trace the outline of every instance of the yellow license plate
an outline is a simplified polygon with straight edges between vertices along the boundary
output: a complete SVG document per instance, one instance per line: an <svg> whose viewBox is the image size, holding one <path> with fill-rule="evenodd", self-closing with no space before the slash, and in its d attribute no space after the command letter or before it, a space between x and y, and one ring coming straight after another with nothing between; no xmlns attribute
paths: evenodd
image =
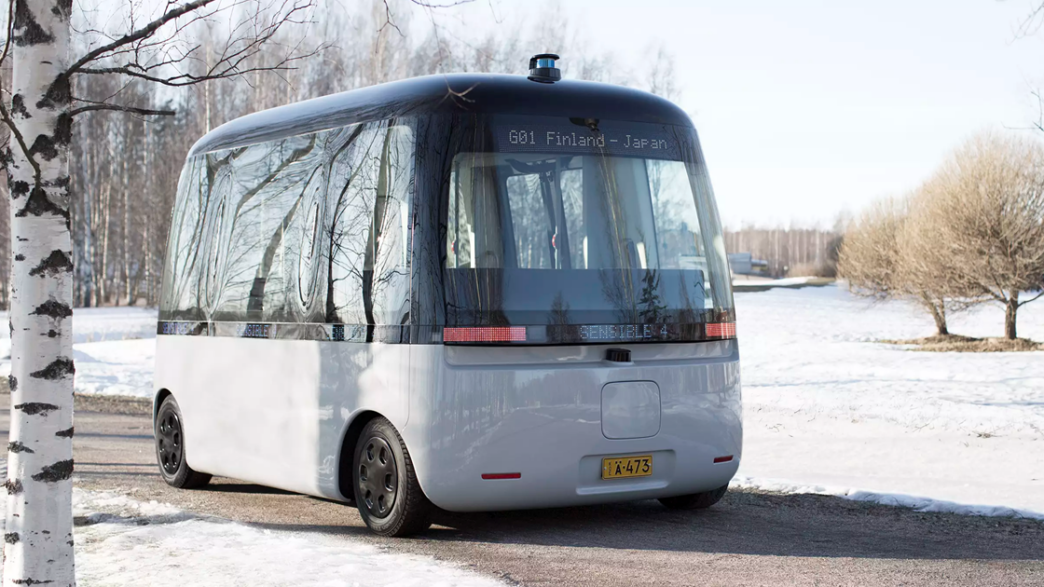
<svg viewBox="0 0 1044 587"><path fill-rule="evenodd" d="M602 460L602 479L610 479L648 476L652 475L652 455L638 455L640 456L604 458Z"/></svg>

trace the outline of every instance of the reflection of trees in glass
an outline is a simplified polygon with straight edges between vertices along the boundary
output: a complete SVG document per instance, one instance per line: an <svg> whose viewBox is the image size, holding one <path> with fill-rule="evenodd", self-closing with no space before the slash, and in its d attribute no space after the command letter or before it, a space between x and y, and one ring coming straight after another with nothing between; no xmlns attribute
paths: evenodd
<svg viewBox="0 0 1044 587"><path fill-rule="evenodd" d="M270 321L294 321L292 298L289 294L288 267L300 262L303 232L310 229L302 224L298 230L290 229L303 202L312 200L324 190L324 177L320 167L311 169L311 176L305 182L305 188L301 190L285 190L276 197L269 207L261 233L268 241L264 248L261 262L256 271L250 293L247 309L247 319L251 320L263 318ZM282 218L277 215L287 206L280 199L292 201ZM278 221L276 225L272 226L272 220ZM315 235L311 231L309 240Z"/></svg>
<svg viewBox="0 0 1044 587"><path fill-rule="evenodd" d="M569 311L569 304L565 301L561 292L557 292L552 302L551 307L547 320L548 324L557 328L553 328L550 333L549 342L564 342L571 338L566 336L566 333L562 327L572 324L572 320Z"/></svg>
<svg viewBox="0 0 1044 587"><path fill-rule="evenodd" d="M686 279L686 274L681 272L679 282L679 297L681 304L676 314L678 323L689 324L701 322L700 312L703 310L705 294L702 283L699 284L699 304L698 309L694 306L688 290L688 285Z"/></svg>
<svg viewBox="0 0 1044 587"><path fill-rule="evenodd" d="M413 138L411 128L403 126L390 126L385 130L372 216L373 222L368 236L364 259L363 301L367 324L396 323L394 311L402 306L408 299L406 247L406 205L412 173Z"/></svg>
<svg viewBox="0 0 1044 587"><path fill-rule="evenodd" d="M569 252L572 268L581 269L587 269L587 257L585 253L586 241L586 229L583 219L583 190L582 169L570 169L566 168L559 171L560 189L567 233L569 238L570 245ZM572 160L581 158L568 158Z"/></svg>
<svg viewBox="0 0 1044 587"><path fill-rule="evenodd" d="M202 158L196 157L186 164L179 185L179 191L174 212L168 247L167 266L163 277L164 281L161 312L166 319L201 319L203 315L198 312L199 285L197 275L200 271L200 255L208 195Z"/></svg>
<svg viewBox="0 0 1044 587"><path fill-rule="evenodd" d="M640 323L655 324L669 322L668 309L662 298L659 288L660 278L655 270L647 270L642 277L642 290L638 302Z"/></svg>
<svg viewBox="0 0 1044 587"><path fill-rule="evenodd" d="M616 310L619 323L627 323L631 324L640 323L633 293L633 285L629 271L618 269L602 269L598 273L602 288L602 295Z"/></svg>
<svg viewBox="0 0 1044 587"><path fill-rule="evenodd" d="M408 259L407 204L412 185L413 136L410 127L378 123L353 127L331 141L334 152L331 162L329 197L330 221L324 228L329 247L327 261L325 318L326 322L356 324L376 324L397 323L400 319L396 314L408 300Z"/></svg>
<svg viewBox="0 0 1044 587"><path fill-rule="evenodd" d="M211 300L214 319L241 320L286 319L287 309L285 255L283 251L283 237L294 218L321 160L316 134L235 149L228 165L218 171L227 171L227 176L217 178L226 205L223 217L215 219L220 225L214 233L216 246L212 246L211 256L215 263L214 282L216 289ZM267 281L274 276L277 283L271 286L270 307L265 307Z"/></svg>
<svg viewBox="0 0 1044 587"><path fill-rule="evenodd" d="M361 291L361 287L355 287L362 278L360 263L364 246L359 244L359 237L366 229L366 207L361 188L364 182L358 179L367 170L362 163L377 134L372 128L368 130L360 124L333 132L326 149L332 153L330 160L330 179L327 199L330 203L330 221L324 225L324 236L328 243L327 258L325 309L325 321L329 323L363 323L362 317L350 312L359 303L352 303L359 299L351 294ZM348 280L352 281L343 285L338 285Z"/></svg>
<svg viewBox="0 0 1044 587"><path fill-rule="evenodd" d="M696 211L695 202L684 164L678 161L656 160L646 160L659 249L660 268L696 268L700 263L698 259L704 255L701 241L699 220Z"/></svg>
<svg viewBox="0 0 1044 587"><path fill-rule="evenodd" d="M207 261L210 249L205 246L216 230L215 223L220 223L220 211L222 207L222 191L219 184L220 172L234 158L235 152L227 152L223 155L212 154L196 157L186 165L179 187L179 194L172 222L168 260L169 265L165 274L164 313L168 318L196 320L206 319L208 275L212 274L214 266Z"/></svg>
<svg viewBox="0 0 1044 587"><path fill-rule="evenodd" d="M694 198L700 230L700 241L706 265L705 277L706 287L711 293L711 303L715 309L722 310L732 307L733 303L731 292L730 273L719 219L709 178L704 160L692 130L671 126L667 129L673 140L680 148L680 159L685 162L686 178Z"/></svg>
<svg viewBox="0 0 1044 587"><path fill-rule="evenodd" d="M634 284L629 269L631 256L627 247L627 221L624 214L619 186L612 157L604 156L584 156L584 182L593 181L593 185L584 187L585 217L589 239L589 256L597 260L594 265L603 269L599 275L602 285L603 295L616 307L622 323L639 323L639 317L636 309ZM593 198L598 206L591 206Z"/></svg>
<svg viewBox="0 0 1044 587"><path fill-rule="evenodd" d="M589 234L593 232L607 238L607 242L603 242L604 252L610 256L603 260L599 267L629 267L628 261L630 257L627 247L627 222L624 212L613 158L606 156L585 156L585 167L595 162L595 170L587 176L595 180L596 186L592 186L592 194L599 205L600 216L588 216ZM597 219L601 226L590 226L592 217ZM588 204L590 199L585 193L585 200ZM630 280L627 280L626 287L630 287Z"/></svg>
<svg viewBox="0 0 1044 587"><path fill-rule="evenodd" d="M552 240L552 220L548 216L541 192L541 179L537 173L524 174L507 177L506 185L511 214L518 264L519 268L536 269L548 269L554 267Z"/></svg>

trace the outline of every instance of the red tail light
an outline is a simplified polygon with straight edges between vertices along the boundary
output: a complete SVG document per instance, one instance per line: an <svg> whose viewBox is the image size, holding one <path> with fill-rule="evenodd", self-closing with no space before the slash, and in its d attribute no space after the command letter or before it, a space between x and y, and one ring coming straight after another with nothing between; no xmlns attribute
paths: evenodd
<svg viewBox="0 0 1044 587"><path fill-rule="evenodd" d="M487 473L481 475L482 479L487 480L517 479L520 479L521 475L520 473Z"/></svg>
<svg viewBox="0 0 1044 587"><path fill-rule="evenodd" d="M722 463L729 462L733 460L733 456L731 455L727 455L729 456L723 456L714 458L713 461L716 464Z"/></svg>
<svg viewBox="0 0 1044 587"><path fill-rule="evenodd" d="M728 323L710 323L706 324L706 334L708 337L721 338L736 338L736 325L733 321Z"/></svg>
<svg viewBox="0 0 1044 587"><path fill-rule="evenodd" d="M512 326L510 327L448 327L443 329L443 342L526 342L526 328L522 326Z"/></svg>

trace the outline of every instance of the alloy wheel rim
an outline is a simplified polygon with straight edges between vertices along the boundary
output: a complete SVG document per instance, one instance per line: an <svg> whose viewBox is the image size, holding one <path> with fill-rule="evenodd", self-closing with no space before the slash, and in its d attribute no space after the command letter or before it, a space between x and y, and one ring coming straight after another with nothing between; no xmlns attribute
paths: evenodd
<svg viewBox="0 0 1044 587"><path fill-rule="evenodd" d="M383 438L373 437L366 441L361 454L357 472L359 494L364 505L371 516L375 518L383 518L389 515L394 505L397 494L398 481L397 470L394 455L389 445Z"/></svg>
<svg viewBox="0 0 1044 587"><path fill-rule="evenodd" d="M162 469L169 475L176 475L183 459L183 444L181 423L176 413L168 409L160 418L157 437L159 458Z"/></svg>

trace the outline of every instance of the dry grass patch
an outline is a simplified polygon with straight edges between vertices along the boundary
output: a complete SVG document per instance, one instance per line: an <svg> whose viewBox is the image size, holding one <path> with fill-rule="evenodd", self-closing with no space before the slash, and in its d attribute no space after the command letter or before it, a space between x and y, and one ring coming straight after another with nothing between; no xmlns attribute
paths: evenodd
<svg viewBox="0 0 1044 587"><path fill-rule="evenodd" d="M951 334L949 335L936 335L922 338L902 340L881 340L882 343L915 346L910 350L936 352L1009 352L1044 351L1044 344L1027 339L1019 338L1012 340L1000 337L978 338Z"/></svg>

